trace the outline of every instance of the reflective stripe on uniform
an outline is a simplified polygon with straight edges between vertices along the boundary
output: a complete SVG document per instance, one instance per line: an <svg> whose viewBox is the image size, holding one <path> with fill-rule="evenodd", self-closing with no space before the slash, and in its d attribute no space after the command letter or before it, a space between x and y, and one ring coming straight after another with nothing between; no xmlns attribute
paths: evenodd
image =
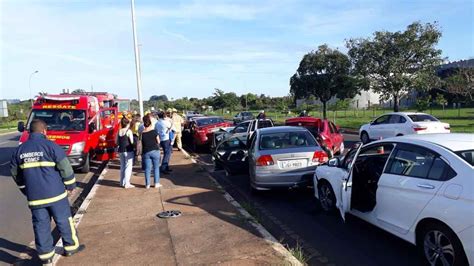
<svg viewBox="0 0 474 266"><path fill-rule="evenodd" d="M63 248L67 251L71 251L76 250L79 246L79 242L77 237L76 230L74 224L74 223L71 217L69 217L68 220L69 222L72 235L72 239L74 243L74 245L70 246L66 246Z"/></svg>
<svg viewBox="0 0 474 266"><path fill-rule="evenodd" d="M75 183L77 181L75 180L77 179L73 178L70 180L64 181L65 186L66 185L70 185Z"/></svg>
<svg viewBox="0 0 474 266"><path fill-rule="evenodd" d="M24 185L21 186L18 186L19 189L23 189L27 187Z"/></svg>
<svg viewBox="0 0 474 266"><path fill-rule="evenodd" d="M41 260L46 260L54 256L55 252L54 250L48 253L38 255Z"/></svg>
<svg viewBox="0 0 474 266"><path fill-rule="evenodd" d="M57 164L54 162L43 161L41 162L30 162L22 164L20 166L21 169L29 168L40 167L53 167Z"/></svg>
<svg viewBox="0 0 474 266"><path fill-rule="evenodd" d="M52 203L60 200L67 197L67 192L65 191L64 193L54 197L45 199L37 200L30 201L28 202L29 206L35 206Z"/></svg>

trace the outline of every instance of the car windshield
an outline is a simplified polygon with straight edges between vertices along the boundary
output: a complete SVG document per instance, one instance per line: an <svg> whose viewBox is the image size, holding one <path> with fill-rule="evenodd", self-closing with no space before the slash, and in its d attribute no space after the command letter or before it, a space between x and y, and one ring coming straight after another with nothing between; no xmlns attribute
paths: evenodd
<svg viewBox="0 0 474 266"><path fill-rule="evenodd" d="M33 110L30 116L28 123L28 129L30 123L35 119L39 119L44 121L47 125L47 130L70 131L81 131L85 130L86 126L86 116L84 110Z"/></svg>
<svg viewBox="0 0 474 266"><path fill-rule="evenodd" d="M466 150L462 151L459 151L455 152L456 154L466 161L471 165L474 166L474 150Z"/></svg>
<svg viewBox="0 0 474 266"><path fill-rule="evenodd" d="M215 124L222 123L224 122L223 118L217 117L213 117L211 118L207 118L197 119L196 122L197 126L205 126Z"/></svg>
<svg viewBox="0 0 474 266"><path fill-rule="evenodd" d="M408 115L409 118L414 122L426 122L439 121L436 118L430 115L426 114L414 114L412 115Z"/></svg>
<svg viewBox="0 0 474 266"><path fill-rule="evenodd" d="M260 150L269 150L284 149L305 147L318 146L313 136L309 132L305 131L297 131L295 132L284 132L274 133L262 134L260 138Z"/></svg>

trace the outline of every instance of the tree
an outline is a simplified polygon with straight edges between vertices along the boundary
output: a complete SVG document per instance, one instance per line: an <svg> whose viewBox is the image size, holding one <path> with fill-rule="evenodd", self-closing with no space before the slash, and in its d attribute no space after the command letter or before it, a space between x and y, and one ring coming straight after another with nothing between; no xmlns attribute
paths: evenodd
<svg viewBox="0 0 474 266"><path fill-rule="evenodd" d="M161 101L168 102L168 97L165 95L154 95L150 97L149 101Z"/></svg>
<svg viewBox="0 0 474 266"><path fill-rule="evenodd" d="M351 39L346 42L348 53L355 67L356 73L360 74L368 78L372 90L381 94L383 100L387 100L391 97L394 102L394 111L399 112L399 99L404 94L415 88L422 90L427 90L432 88L433 83L436 79L435 72L435 67L439 65L442 61L441 57L441 50L435 48L441 36L441 33L436 22L423 25L419 22L415 22L407 27L405 31L401 32L375 31L373 38L361 39Z"/></svg>
<svg viewBox="0 0 474 266"><path fill-rule="evenodd" d="M443 109L443 113L444 112L446 104L447 104L447 100L445 98L443 94L437 93L435 99L434 99L436 104L441 105Z"/></svg>
<svg viewBox="0 0 474 266"><path fill-rule="evenodd" d="M453 71L451 75L448 75L444 80L444 91L454 95L469 99L470 101L474 100L474 68L458 68Z"/></svg>
<svg viewBox="0 0 474 266"><path fill-rule="evenodd" d="M326 45L321 45L318 49L305 55L301 61L296 73L290 79L290 92L297 98L304 98L313 95L323 104L323 118L327 119L327 103L332 97L349 98L353 97L362 89L357 78L351 76L351 63L348 57L340 51L331 49Z"/></svg>
<svg viewBox="0 0 474 266"><path fill-rule="evenodd" d="M84 94L87 92L83 89L76 89L72 91L71 94Z"/></svg>

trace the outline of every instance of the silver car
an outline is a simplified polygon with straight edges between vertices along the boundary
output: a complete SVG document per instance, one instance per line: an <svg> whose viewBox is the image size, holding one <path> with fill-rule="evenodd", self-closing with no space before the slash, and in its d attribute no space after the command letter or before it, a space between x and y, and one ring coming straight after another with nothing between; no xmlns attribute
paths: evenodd
<svg viewBox="0 0 474 266"><path fill-rule="evenodd" d="M310 184L315 168L328 160L327 154L322 149L317 142L312 134L306 128L298 127L283 126L266 128L256 130L249 140L249 146L248 154L250 183L253 191L264 190L280 187L295 187Z"/></svg>

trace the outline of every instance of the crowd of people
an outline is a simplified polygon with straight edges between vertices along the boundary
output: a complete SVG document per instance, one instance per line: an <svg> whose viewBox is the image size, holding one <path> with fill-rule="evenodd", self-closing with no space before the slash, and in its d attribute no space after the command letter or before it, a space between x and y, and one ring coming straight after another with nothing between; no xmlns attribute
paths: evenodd
<svg viewBox="0 0 474 266"><path fill-rule="evenodd" d="M184 119L179 115L177 109L170 108L165 111L147 112L142 119L139 114L134 114L131 119L124 115L120 122L120 129L117 138L118 150L120 161L120 183L123 188L133 188L134 186L130 182L133 166L137 164L138 160L138 156L141 156L141 166L145 173L145 184L147 189L151 187L150 181L152 173L154 178L154 187L158 188L162 186L159 182L160 174L170 174L172 170L169 165L170 160L174 144L178 150L182 150L182 132L184 123ZM160 146L163 154L161 157Z"/></svg>

